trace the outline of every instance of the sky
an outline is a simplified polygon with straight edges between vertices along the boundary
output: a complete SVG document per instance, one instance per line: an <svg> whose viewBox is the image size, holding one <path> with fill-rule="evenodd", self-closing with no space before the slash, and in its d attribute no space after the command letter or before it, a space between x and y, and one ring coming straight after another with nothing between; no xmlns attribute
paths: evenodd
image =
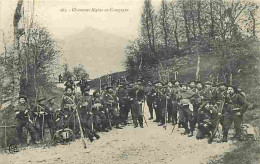
<svg viewBox="0 0 260 164"><path fill-rule="evenodd" d="M42 26L46 27L52 35L54 39L63 41L62 39L77 33L87 27L92 27L124 38L128 40L134 40L138 35L138 28L140 24L140 16L143 4L143 0L35 0L33 21ZM14 11L18 0L0 0L0 54L4 52L3 37L7 45L13 44L13 27L12 23ZM24 0L24 15L29 21L32 13L33 0ZM154 0L154 5L158 5L161 0ZM27 20L24 24L29 24ZM117 64L122 67L121 63ZM113 72L117 70L110 70ZM102 69L101 67L96 69Z"/></svg>

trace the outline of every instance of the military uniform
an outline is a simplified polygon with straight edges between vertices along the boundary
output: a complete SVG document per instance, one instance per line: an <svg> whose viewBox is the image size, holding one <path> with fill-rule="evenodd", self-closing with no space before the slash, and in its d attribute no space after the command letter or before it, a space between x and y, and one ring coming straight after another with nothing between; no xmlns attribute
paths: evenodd
<svg viewBox="0 0 260 164"><path fill-rule="evenodd" d="M195 122L193 114L193 107L191 101L192 95L193 97L195 93L188 90L181 90L179 94L178 93L178 98L180 101L179 119L180 123L183 127L185 129L185 133L184 134L190 133L189 136L193 136L193 132L195 127ZM188 126L188 122L190 126L189 128Z"/></svg>
<svg viewBox="0 0 260 164"><path fill-rule="evenodd" d="M173 117L173 124L177 124L178 120L177 118L177 114L179 110L178 95L180 91L180 86L176 86L174 85L172 89L172 94L171 92L172 97L173 109L172 113Z"/></svg>
<svg viewBox="0 0 260 164"><path fill-rule="evenodd" d="M22 137L23 127L24 127L30 132L31 138L33 142L36 142L36 132L33 125L32 117L29 105L25 103L24 104L20 103L18 103L14 110L15 111L16 119L16 137L19 141L19 143L22 143L23 141Z"/></svg>
<svg viewBox="0 0 260 164"><path fill-rule="evenodd" d="M98 139L100 138L98 134L95 131L93 125L94 127L93 120L93 113L92 108L93 102L92 95L91 97L88 93L88 91L84 91L84 96L81 100L80 105L81 106L78 112L79 112L79 115L83 129L83 130L90 140L91 142L95 139L92 138L95 137Z"/></svg>
<svg viewBox="0 0 260 164"><path fill-rule="evenodd" d="M133 118L134 127L138 127L138 121L141 128L143 128L143 115L142 106L142 102L144 99L144 89L140 86L134 86L134 88L130 91L129 96L131 100L133 100L132 110L132 114Z"/></svg>
<svg viewBox="0 0 260 164"><path fill-rule="evenodd" d="M205 102L200 109L200 111L198 113L198 129L196 137L197 139L201 139L205 138L205 135L208 135L209 138L211 135L211 133L210 133L215 127L215 126L212 121L216 119L218 114L217 110L215 106L211 105L206 106L206 104L209 102Z"/></svg>
<svg viewBox="0 0 260 164"><path fill-rule="evenodd" d="M55 112L53 106L54 105L51 101L54 97L46 101L44 105L45 109L45 123L48 125L50 132L52 138L54 134L56 129L54 118L54 114Z"/></svg>
<svg viewBox="0 0 260 164"><path fill-rule="evenodd" d="M151 84L149 85L145 88L146 99L147 105L149 109L150 116L149 120L153 119L153 114L154 106L153 102L154 104L154 96L152 95L154 91L154 90L153 86Z"/></svg>
<svg viewBox="0 0 260 164"><path fill-rule="evenodd" d="M119 125L120 122L119 113L116 108L117 106L117 98L114 93L110 92L108 92L108 88L109 89L112 87L108 87L106 92L103 93L102 98L102 104L103 104L106 111L106 114L109 120L110 127L111 129L112 124L116 126L116 128L120 128Z"/></svg>
<svg viewBox="0 0 260 164"><path fill-rule="evenodd" d="M154 91L153 96L155 96L154 102L154 106L156 117L155 121L153 122L159 122L163 119L161 117L162 115L162 109L166 107L165 101L166 102L165 100L164 102L164 96L162 91L162 87L161 86L157 86L155 90Z"/></svg>
<svg viewBox="0 0 260 164"><path fill-rule="evenodd" d="M120 115L119 113L121 122L122 123L125 125L127 124L128 114L129 110L128 107L129 109L128 102L128 94L126 88L124 86L120 86L116 94L119 99Z"/></svg>
<svg viewBox="0 0 260 164"><path fill-rule="evenodd" d="M61 118L60 122L63 127L65 128L69 128L75 131L76 127L76 119L75 110L77 106L76 106L78 99L77 101L76 96L71 93L70 94L66 93L65 93L62 98L61 105L61 110L60 115L61 113Z"/></svg>
<svg viewBox="0 0 260 164"><path fill-rule="evenodd" d="M230 127L234 121L235 132L235 136L233 137L238 137L236 138L241 139L241 128L243 117L244 112L247 110L248 106L248 104L243 96L238 93L234 93L233 95L227 94L227 95L224 108L222 113L224 117L223 128L223 141L226 142L227 140L228 130L229 132Z"/></svg>

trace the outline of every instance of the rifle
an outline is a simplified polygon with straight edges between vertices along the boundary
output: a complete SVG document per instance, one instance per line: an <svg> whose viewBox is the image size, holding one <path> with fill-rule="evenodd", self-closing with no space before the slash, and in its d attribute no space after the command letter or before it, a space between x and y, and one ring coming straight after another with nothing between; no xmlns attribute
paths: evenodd
<svg viewBox="0 0 260 164"><path fill-rule="evenodd" d="M175 128L176 124L175 123L172 129L171 134L172 134Z"/></svg>
<svg viewBox="0 0 260 164"><path fill-rule="evenodd" d="M76 109L75 109L78 121L79 125L81 138L85 149L87 148L86 143L84 139L84 135L81 123L80 118L78 113L77 106Z"/></svg>
<svg viewBox="0 0 260 164"><path fill-rule="evenodd" d="M167 112L168 114L167 107L167 95L166 97L166 107L165 120L165 125L163 126L165 129L166 131L167 125Z"/></svg>
<svg viewBox="0 0 260 164"><path fill-rule="evenodd" d="M212 132L212 134L208 141L208 143L212 143L213 140L218 130L218 126L220 122L221 116L219 116L214 120L213 124L215 124L215 128ZM221 101L220 107L219 108L218 113L222 113L223 108L225 103L225 101Z"/></svg>
<svg viewBox="0 0 260 164"><path fill-rule="evenodd" d="M144 115L144 108L145 104L145 100L144 98L143 111L142 109L143 115L143 116L145 123L147 126L148 128L148 125L146 119Z"/></svg>

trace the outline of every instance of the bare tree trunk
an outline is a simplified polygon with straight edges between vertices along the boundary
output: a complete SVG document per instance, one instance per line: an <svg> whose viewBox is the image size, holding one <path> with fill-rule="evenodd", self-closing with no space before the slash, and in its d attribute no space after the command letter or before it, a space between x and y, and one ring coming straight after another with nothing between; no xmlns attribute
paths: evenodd
<svg viewBox="0 0 260 164"><path fill-rule="evenodd" d="M13 105L16 101L19 95L20 89L20 79L19 64L18 66L19 60L19 50L20 46L19 41L20 41L20 37L22 33L18 26L19 26L19 23L22 16L22 13L21 8L23 4L23 0L18 0L17 6L14 15L13 23L14 29L14 48L12 72L13 70L13 94L12 99L11 101Z"/></svg>
<svg viewBox="0 0 260 164"><path fill-rule="evenodd" d="M186 11L185 3L184 0L182 5L183 9L183 14L185 26L186 34L187 41L190 45L190 37L189 34L190 36L189 31L189 27L187 18Z"/></svg>
<svg viewBox="0 0 260 164"><path fill-rule="evenodd" d="M212 0L210 0L210 16L211 22L210 29L211 27L210 36L212 38L214 38L214 23L213 10L213 4Z"/></svg>
<svg viewBox="0 0 260 164"><path fill-rule="evenodd" d="M196 75L196 81L200 80L199 79L200 65L200 54L198 54L197 64Z"/></svg>
<svg viewBox="0 0 260 164"><path fill-rule="evenodd" d="M201 1L199 0L197 2L197 12L198 16L197 14L198 27L199 31L199 35L202 36L202 32L201 19Z"/></svg>

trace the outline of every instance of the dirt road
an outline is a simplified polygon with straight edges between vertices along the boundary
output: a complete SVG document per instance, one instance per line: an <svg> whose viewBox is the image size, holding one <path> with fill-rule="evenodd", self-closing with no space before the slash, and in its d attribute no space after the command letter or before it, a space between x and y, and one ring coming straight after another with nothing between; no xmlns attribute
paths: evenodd
<svg viewBox="0 0 260 164"><path fill-rule="evenodd" d="M16 154L0 154L0 164L25 164L29 163L34 164L102 164L104 163L109 164L120 164L124 163L129 164L141 163L145 164L151 163L155 164L170 163L192 163L194 164L207 163L209 159L213 159L232 149L232 143L218 143L208 144L206 140L198 140L194 137L189 138L186 136L181 135L182 129L176 128L171 136L172 125L168 125L166 130L151 121L148 121L148 128L146 125L144 129L138 128L134 128L131 124L123 129L114 129L107 133L100 133L101 138L91 143L87 140L88 148L84 149L81 141L79 140L73 142L69 145L59 145L55 147L43 148L31 148L29 147ZM145 115L147 119L148 117L147 105L145 108Z"/></svg>

